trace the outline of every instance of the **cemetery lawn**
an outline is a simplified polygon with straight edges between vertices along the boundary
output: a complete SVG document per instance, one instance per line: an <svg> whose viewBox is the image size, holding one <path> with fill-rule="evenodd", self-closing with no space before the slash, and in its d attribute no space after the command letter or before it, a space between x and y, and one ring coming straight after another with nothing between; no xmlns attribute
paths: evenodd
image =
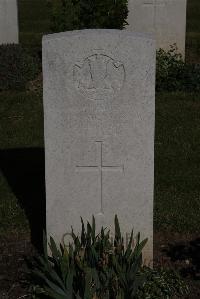
<svg viewBox="0 0 200 299"><path fill-rule="evenodd" d="M155 155L155 207L154 211L155 215L154 221L156 230L162 230L186 233L187 232L199 232L200 222L200 183L199 185L200 169L199 153L200 145L200 122L199 113L200 105L200 94L177 93L171 94L164 93L156 96L156 122Z"/></svg>
<svg viewBox="0 0 200 299"><path fill-rule="evenodd" d="M0 234L4 235L14 231L22 232L29 231L28 219L25 214L25 208L29 201L33 200L32 195L32 189L25 191L27 188L27 183L26 179L34 183L34 178L37 174L35 171L35 167L39 162L36 151L35 155L33 149L37 149L43 147L43 121L42 98L41 96L33 92L27 92L4 92L0 93L0 117L1 121L0 130L0 159L1 163L0 176ZM25 195L27 196L25 201Z"/></svg>

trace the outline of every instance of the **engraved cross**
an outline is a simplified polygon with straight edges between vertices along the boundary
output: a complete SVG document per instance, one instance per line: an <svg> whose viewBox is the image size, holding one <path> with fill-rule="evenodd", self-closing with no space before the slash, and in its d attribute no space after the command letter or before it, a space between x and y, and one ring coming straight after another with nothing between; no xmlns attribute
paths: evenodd
<svg viewBox="0 0 200 299"><path fill-rule="evenodd" d="M101 141L96 141L97 151L98 157L98 161L97 165L90 165L86 166L78 165L76 167L77 170L82 172L98 171L100 175L99 174L100 189L100 193L101 209L100 213L103 214L103 172L107 171L116 172L114 171L124 172L124 165L119 165L115 166L111 165L105 165L103 162L103 142Z"/></svg>
<svg viewBox="0 0 200 299"><path fill-rule="evenodd" d="M156 30L156 25L157 13L157 9L160 7L164 7L165 5L165 1L167 0L145 0L143 4L144 7L152 6L154 10L154 30Z"/></svg>

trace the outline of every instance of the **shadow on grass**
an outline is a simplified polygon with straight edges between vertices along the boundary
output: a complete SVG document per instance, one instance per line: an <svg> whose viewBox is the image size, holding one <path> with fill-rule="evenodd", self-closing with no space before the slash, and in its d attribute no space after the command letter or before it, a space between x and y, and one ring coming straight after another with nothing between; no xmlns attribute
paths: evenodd
<svg viewBox="0 0 200 299"><path fill-rule="evenodd" d="M24 209L30 225L31 233L31 237L33 245L41 252L42 248L42 241L43 231L45 228L46 219L45 218L45 173L44 152L44 148L20 148L16 149L0 150L0 166L3 173L6 179L12 190L19 202L20 206Z"/></svg>

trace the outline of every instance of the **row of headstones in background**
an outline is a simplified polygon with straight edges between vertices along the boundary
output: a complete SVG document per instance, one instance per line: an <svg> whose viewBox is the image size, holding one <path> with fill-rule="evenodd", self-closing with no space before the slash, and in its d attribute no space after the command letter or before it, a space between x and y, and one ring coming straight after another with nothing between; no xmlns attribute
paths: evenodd
<svg viewBox="0 0 200 299"><path fill-rule="evenodd" d="M18 23L18 17L17 0L0 0L0 44L18 43L19 42Z"/></svg>
<svg viewBox="0 0 200 299"><path fill-rule="evenodd" d="M161 48L168 50L170 45L176 43L179 51L185 57L185 44L186 22L186 12L187 0L129 0L129 11L128 22L129 24L128 29L131 31L149 33L151 33L155 35L157 43L157 48ZM17 5L17 0L0 0L0 43L18 43L18 28Z"/></svg>
<svg viewBox="0 0 200 299"><path fill-rule="evenodd" d="M46 191L47 233L55 238L57 242L68 240L72 225L76 233L80 232L81 223L80 216L85 220L90 220L94 214L97 224L97 229L103 226L114 232L114 215L118 215L126 244L129 240L131 230L134 225L134 233L141 232L142 238L148 237L149 241L144 251L144 259L147 263L153 259L153 192L154 170L154 123L155 81L155 41L145 35L118 30L83 30L50 35L43 38L43 57L45 140L46 170Z"/></svg>
<svg viewBox="0 0 200 299"><path fill-rule="evenodd" d="M157 49L162 48L169 51L170 45L176 43L178 50L185 57L185 49L186 27L186 14L187 0L129 0L129 11L128 22L129 24L128 29L132 31L150 33L154 34L156 41L157 45Z"/></svg>

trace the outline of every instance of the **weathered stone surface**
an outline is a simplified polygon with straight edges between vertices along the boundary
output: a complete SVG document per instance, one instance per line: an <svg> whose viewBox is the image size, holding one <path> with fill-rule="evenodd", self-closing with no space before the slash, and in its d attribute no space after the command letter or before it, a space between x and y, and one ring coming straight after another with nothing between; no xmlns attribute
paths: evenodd
<svg viewBox="0 0 200 299"><path fill-rule="evenodd" d="M0 0L0 44L17 43L18 43L18 20L17 5L17 1L15 0Z"/></svg>
<svg viewBox="0 0 200 299"><path fill-rule="evenodd" d="M80 216L89 221L95 216L98 228L102 225L113 229L114 215L118 215L122 230L126 237L133 227L136 234L139 230L143 237L148 237L149 241L145 251L145 260L152 260L153 244L153 190L154 168L154 114L155 70L155 42L147 36L126 31L114 30L84 30L50 35L43 38L44 107L45 129L46 179L47 213L47 232L59 242L66 233L70 233L71 224L76 232L80 231Z"/></svg>
<svg viewBox="0 0 200 299"><path fill-rule="evenodd" d="M157 43L157 48L162 48L168 50L170 46L176 43L179 51L184 57L185 53L185 45L186 23L186 12L187 0L129 0L129 9L128 24L129 22L128 30L139 32L151 33L155 34L156 39Z"/></svg>

